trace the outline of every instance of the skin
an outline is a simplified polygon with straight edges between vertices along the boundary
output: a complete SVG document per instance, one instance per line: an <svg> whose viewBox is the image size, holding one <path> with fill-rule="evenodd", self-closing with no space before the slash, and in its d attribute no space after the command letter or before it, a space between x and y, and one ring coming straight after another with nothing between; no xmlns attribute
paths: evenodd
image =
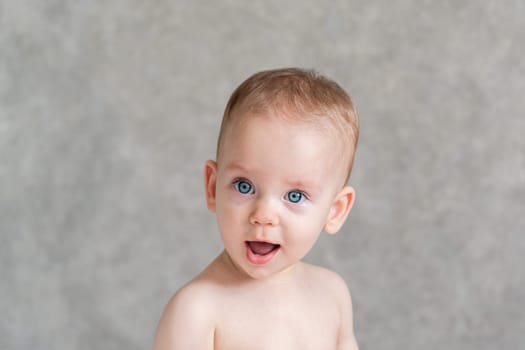
<svg viewBox="0 0 525 350"><path fill-rule="evenodd" d="M354 350L358 349L353 330L351 297L345 282L334 272L300 261L310 250L323 230L330 234L336 233L344 222L354 202L355 192L350 186L343 186L345 167L339 163L334 139L312 125L289 121L273 116L250 116L245 123L228 128L217 161L207 161L205 165L205 188L207 205L210 211L215 212L225 249L204 271L175 294L168 303L159 324L153 350L198 349L341 349ZM269 261L254 262L246 241L262 241L280 245Z"/></svg>

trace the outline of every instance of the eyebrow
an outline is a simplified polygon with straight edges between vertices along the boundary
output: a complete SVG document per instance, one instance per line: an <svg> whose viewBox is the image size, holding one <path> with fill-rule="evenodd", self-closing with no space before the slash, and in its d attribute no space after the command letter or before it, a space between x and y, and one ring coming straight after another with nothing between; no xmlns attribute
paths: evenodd
<svg viewBox="0 0 525 350"><path fill-rule="evenodd" d="M288 184L293 188L300 189L298 190L303 190L303 189L312 194L315 194L320 192L321 191L321 187L312 183L308 182L298 181L289 181Z"/></svg>
<svg viewBox="0 0 525 350"><path fill-rule="evenodd" d="M234 162L229 164L225 167L225 171L229 172L232 171L237 171L248 172L248 169L240 164L236 162Z"/></svg>

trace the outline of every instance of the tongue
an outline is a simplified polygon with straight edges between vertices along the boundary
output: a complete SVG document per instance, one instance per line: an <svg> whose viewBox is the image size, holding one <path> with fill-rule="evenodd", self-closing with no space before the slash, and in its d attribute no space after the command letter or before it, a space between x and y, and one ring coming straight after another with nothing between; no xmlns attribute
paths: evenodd
<svg viewBox="0 0 525 350"><path fill-rule="evenodd" d="M265 255L271 252L277 245L265 242L257 242L253 241L248 243L250 247L250 248L255 254L260 255Z"/></svg>

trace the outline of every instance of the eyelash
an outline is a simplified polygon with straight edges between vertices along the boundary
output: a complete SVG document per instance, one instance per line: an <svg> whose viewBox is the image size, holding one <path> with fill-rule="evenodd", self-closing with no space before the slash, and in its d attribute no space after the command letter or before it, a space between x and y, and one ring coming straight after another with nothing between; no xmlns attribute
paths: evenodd
<svg viewBox="0 0 525 350"><path fill-rule="evenodd" d="M236 179L232 184L232 185L236 191L244 195L249 194L254 194L254 187L248 180L240 178L242 179ZM303 191L299 190L291 190L285 194L285 199L291 203L295 204L299 204L310 198ZM290 198L291 194L299 194L300 198L296 201L295 201ZM246 185L249 186L250 187L246 187ZM243 186L243 188L240 187Z"/></svg>
<svg viewBox="0 0 525 350"><path fill-rule="evenodd" d="M235 190L242 194L252 194L254 191L253 187L254 187L250 182L244 179L236 179L232 184ZM245 184L249 186L249 188L246 192L242 190L240 186Z"/></svg>
<svg viewBox="0 0 525 350"><path fill-rule="evenodd" d="M308 199L308 198L304 192L297 190L294 190L287 192L285 196L288 201L294 204L298 204ZM300 196L299 200L295 201L290 198L291 194L299 194Z"/></svg>

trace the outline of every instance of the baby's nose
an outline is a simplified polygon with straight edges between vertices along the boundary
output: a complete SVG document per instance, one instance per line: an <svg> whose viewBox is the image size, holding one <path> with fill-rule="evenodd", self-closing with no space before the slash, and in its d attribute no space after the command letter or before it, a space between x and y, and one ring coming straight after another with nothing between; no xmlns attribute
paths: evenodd
<svg viewBox="0 0 525 350"><path fill-rule="evenodd" d="M257 200L255 207L250 216L249 220L252 225L275 226L279 224L279 218L274 204L268 199L260 198L262 199Z"/></svg>

